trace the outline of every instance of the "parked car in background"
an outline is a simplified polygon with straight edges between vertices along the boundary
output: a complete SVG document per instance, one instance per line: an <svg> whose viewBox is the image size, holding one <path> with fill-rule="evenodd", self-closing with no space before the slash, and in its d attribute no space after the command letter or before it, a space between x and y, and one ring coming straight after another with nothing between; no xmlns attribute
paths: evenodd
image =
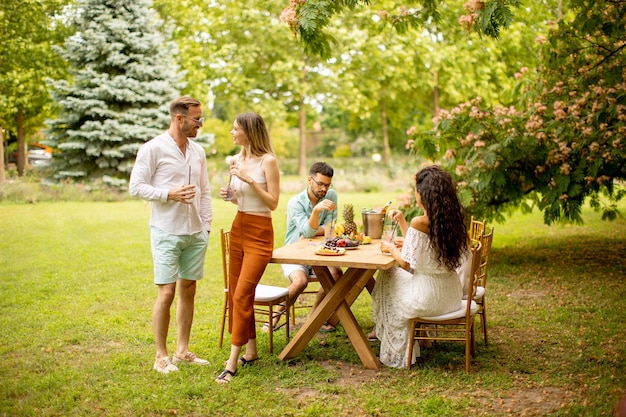
<svg viewBox="0 0 626 417"><path fill-rule="evenodd" d="M36 166L45 166L50 164L52 158L52 154L53 150L49 147L38 143L28 145L27 160L29 165ZM16 163L17 159L17 149L10 154L9 163Z"/></svg>

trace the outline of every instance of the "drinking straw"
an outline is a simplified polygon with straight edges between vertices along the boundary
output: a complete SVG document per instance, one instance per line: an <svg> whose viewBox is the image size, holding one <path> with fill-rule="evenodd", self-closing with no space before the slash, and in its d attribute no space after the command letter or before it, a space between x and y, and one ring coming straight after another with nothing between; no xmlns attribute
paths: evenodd
<svg viewBox="0 0 626 417"><path fill-rule="evenodd" d="M395 239L396 231L399 223L397 223L399 222L394 220L393 222L392 231L392 236L395 241Z"/></svg>

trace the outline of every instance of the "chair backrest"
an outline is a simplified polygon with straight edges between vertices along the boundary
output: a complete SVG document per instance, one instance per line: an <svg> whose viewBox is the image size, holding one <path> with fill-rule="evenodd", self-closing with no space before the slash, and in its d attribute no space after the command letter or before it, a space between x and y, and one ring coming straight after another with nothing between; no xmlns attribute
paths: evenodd
<svg viewBox="0 0 626 417"><path fill-rule="evenodd" d="M486 220L480 221L476 220L474 216L472 216L470 222L469 234L469 238L472 240L478 240L479 236L485 232L486 224Z"/></svg>
<svg viewBox="0 0 626 417"><path fill-rule="evenodd" d="M225 290L228 289L229 275L229 261L230 239L230 231L224 231L224 229L220 229L221 240L222 256L223 273L224 287Z"/></svg>
<svg viewBox="0 0 626 417"><path fill-rule="evenodd" d="M482 287L486 287L489 266L490 254L492 244L494 229L492 226L489 233L479 236L479 240L481 244L480 264L477 273L477 285Z"/></svg>
<svg viewBox="0 0 626 417"><path fill-rule="evenodd" d="M479 240L478 242L472 242L471 252L472 260L471 266L470 281L468 287L467 301L466 312L466 317L469 317L471 308L471 304L476 294L478 283L478 278L481 262L482 244Z"/></svg>

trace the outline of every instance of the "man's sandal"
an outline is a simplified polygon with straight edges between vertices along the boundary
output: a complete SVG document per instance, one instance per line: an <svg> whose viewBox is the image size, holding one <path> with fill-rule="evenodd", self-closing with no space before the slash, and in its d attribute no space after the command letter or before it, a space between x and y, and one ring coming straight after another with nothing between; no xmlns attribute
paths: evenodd
<svg viewBox="0 0 626 417"><path fill-rule="evenodd" d="M322 333L328 333L335 332L336 330L336 328L328 323L329 322L325 322L320 328L318 331Z"/></svg>
<svg viewBox="0 0 626 417"><path fill-rule="evenodd" d="M232 377L236 376L237 372L238 371L233 372L227 369L226 369L216 378L216 382L220 384L228 384L230 381Z"/></svg>

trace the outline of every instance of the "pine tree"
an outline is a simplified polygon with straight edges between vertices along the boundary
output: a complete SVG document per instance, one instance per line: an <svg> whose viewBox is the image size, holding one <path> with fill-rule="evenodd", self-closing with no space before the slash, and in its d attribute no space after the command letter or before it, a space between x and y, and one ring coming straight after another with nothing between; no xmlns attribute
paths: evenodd
<svg viewBox="0 0 626 417"><path fill-rule="evenodd" d="M54 97L61 109L58 118L49 122L49 137L47 143L59 151L53 166L56 178L95 182L99 181L122 188L126 185L137 151L141 144L160 133L169 124L168 103L179 94L180 74L174 59L176 47L165 40L165 36L159 31L161 23L149 0L124 1L120 0L80 0L74 21L76 33L67 39L60 53L70 62L73 79L51 81Z"/></svg>

